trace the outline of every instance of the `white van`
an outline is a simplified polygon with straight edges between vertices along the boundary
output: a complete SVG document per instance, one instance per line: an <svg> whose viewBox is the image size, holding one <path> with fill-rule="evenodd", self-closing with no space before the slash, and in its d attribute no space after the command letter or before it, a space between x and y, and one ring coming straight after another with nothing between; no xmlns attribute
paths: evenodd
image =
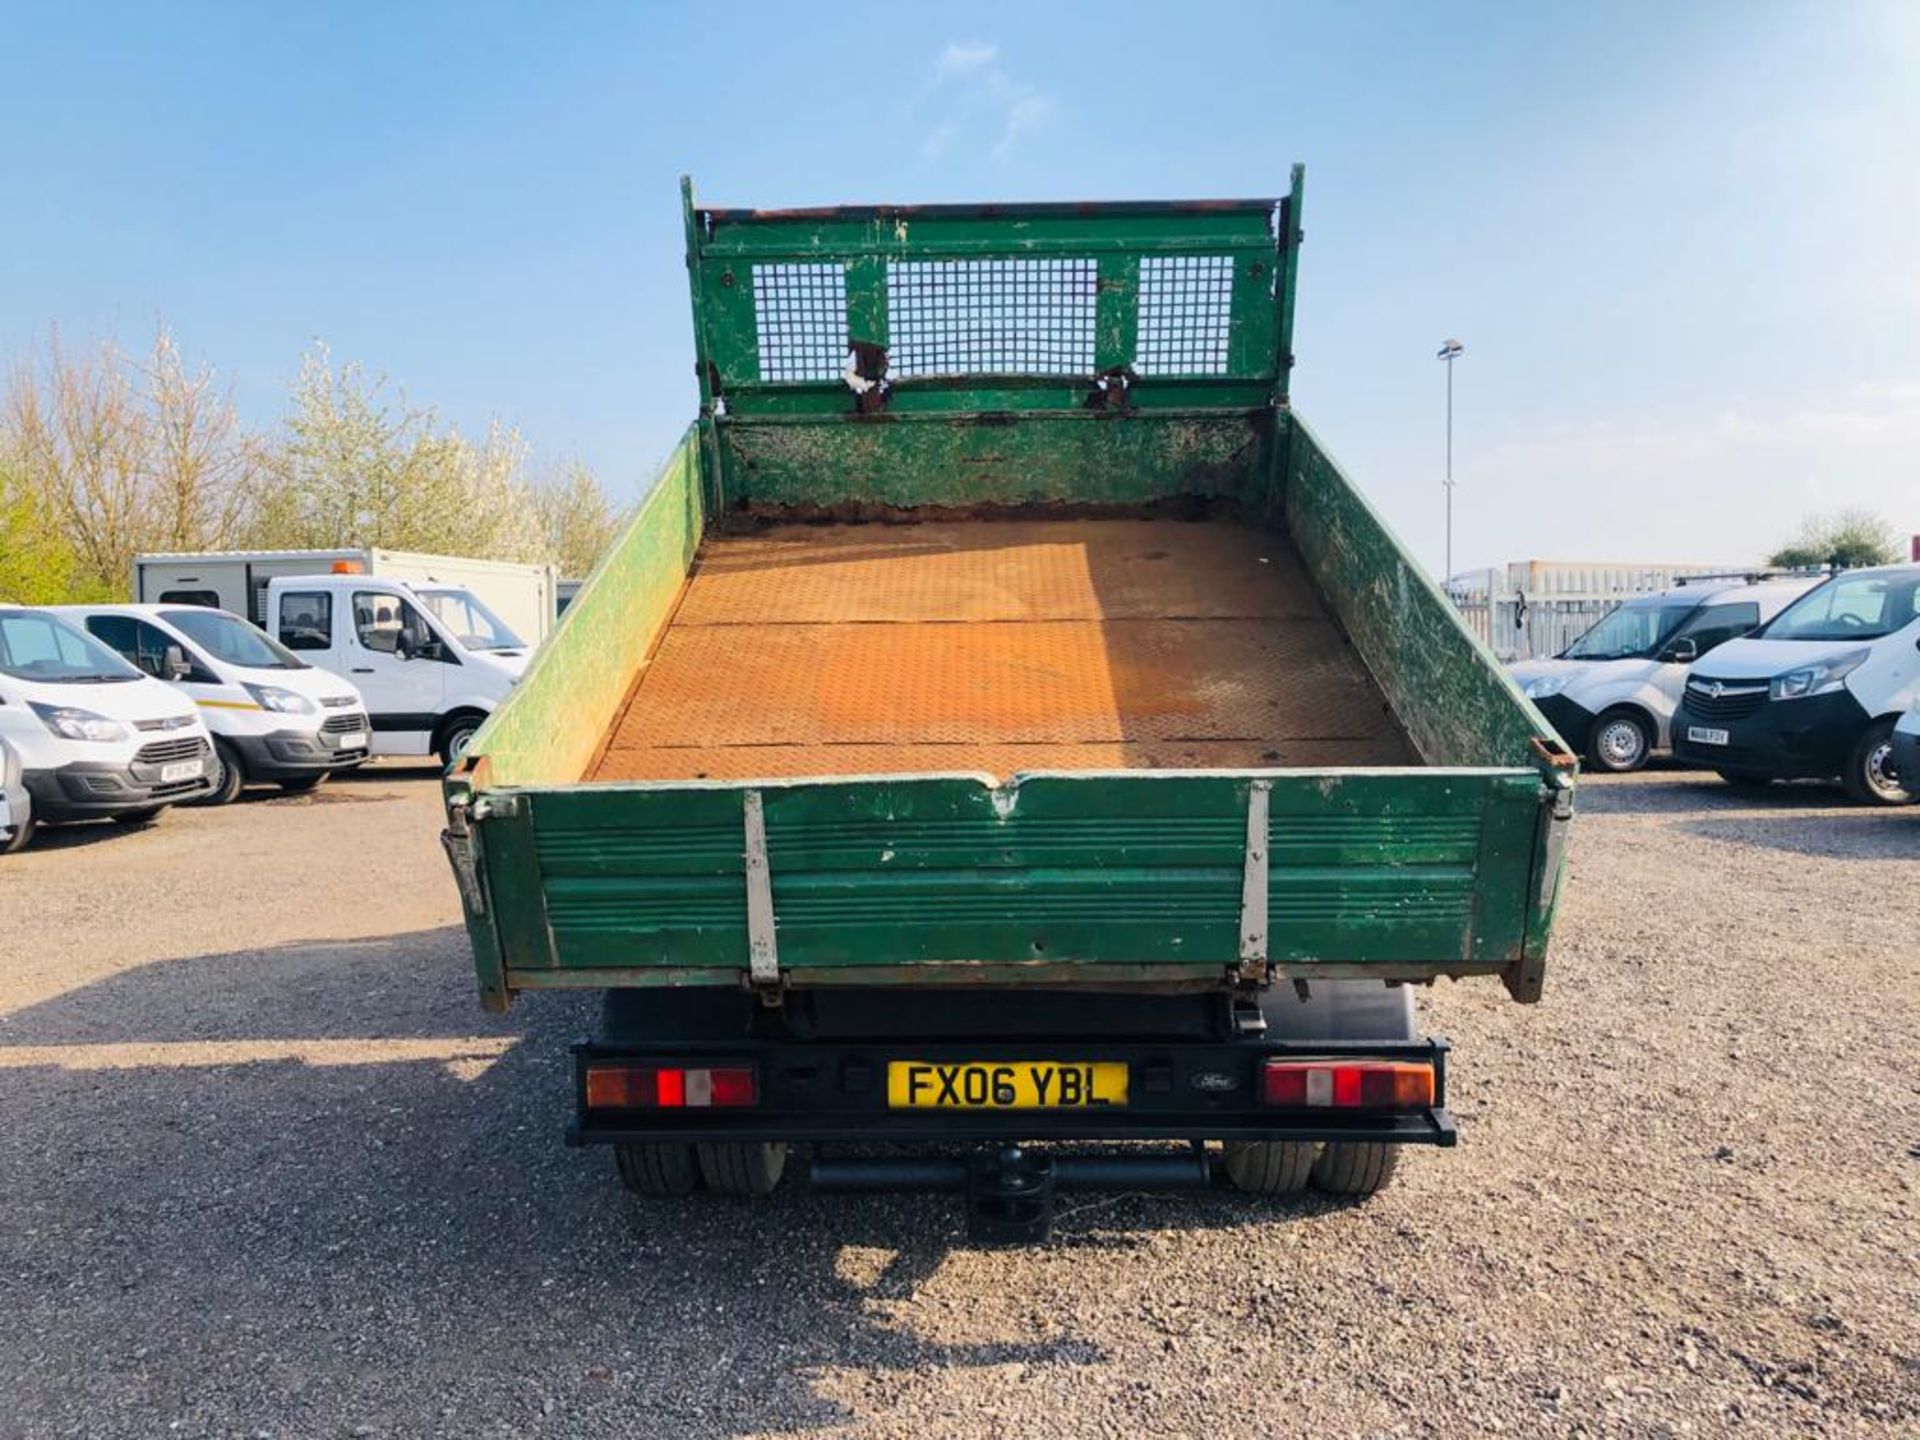
<svg viewBox="0 0 1920 1440"><path fill-rule="evenodd" d="M1554 658L1514 664L1511 675L1567 743L1597 770L1616 773L1638 770L1653 751L1671 744L1671 724L1691 664L1723 644L1752 632L1821 581L1817 575L1764 579L1708 577L1628 601L1608 613Z"/></svg>
<svg viewBox="0 0 1920 1440"><path fill-rule="evenodd" d="M224 804L234 800L246 783L273 783L290 792L311 789L333 771L363 764L370 755L371 723L361 696L351 684L326 670L314 668L238 616L222 610L185 605L108 604L51 607L149 675L172 682L198 706L215 742L210 792L201 803ZM183 666L172 670L169 656Z"/></svg>
<svg viewBox="0 0 1920 1440"><path fill-rule="evenodd" d="M135 556L131 597L135 602L189 604L224 609L269 629L265 608L266 591L272 579L330 573L369 575L423 589L463 590L473 593L534 646L551 633L558 611L558 576L555 567L364 547L287 551L156 553Z"/></svg>
<svg viewBox="0 0 1920 1440"><path fill-rule="evenodd" d="M1894 776L1893 737L1897 721L1920 697L1920 564L1843 571L1803 596L1752 637L1728 644L1693 669L1675 723L1675 754L1692 763L1709 766L1733 783L1762 783L1777 779L1840 779L1851 796L1865 803L1902 804L1920 797Z"/></svg>
<svg viewBox="0 0 1920 1440"><path fill-rule="evenodd" d="M447 764L462 754L476 730L518 680L527 665L527 646L475 594L461 588L418 586L362 574L329 574L271 580L265 600L269 634L304 660L347 678L363 694L371 722L371 751L377 755L437 755Z"/></svg>
<svg viewBox="0 0 1920 1440"><path fill-rule="evenodd" d="M192 702L171 687L139 671L113 651L60 617L43 609L0 605L0 733L18 756L35 823L107 818L129 825L145 824L172 803L199 798L210 791L211 736Z"/></svg>

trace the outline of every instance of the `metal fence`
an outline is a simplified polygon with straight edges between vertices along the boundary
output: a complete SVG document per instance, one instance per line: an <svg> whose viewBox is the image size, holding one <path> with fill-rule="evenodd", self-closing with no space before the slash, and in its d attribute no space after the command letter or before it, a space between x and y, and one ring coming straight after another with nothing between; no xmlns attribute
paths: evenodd
<svg viewBox="0 0 1920 1440"><path fill-rule="evenodd" d="M1526 561L1455 576L1445 588L1469 626L1502 662L1556 655L1612 609L1630 597L1671 588L1685 576L1737 573L1740 567L1720 565L1629 566Z"/></svg>

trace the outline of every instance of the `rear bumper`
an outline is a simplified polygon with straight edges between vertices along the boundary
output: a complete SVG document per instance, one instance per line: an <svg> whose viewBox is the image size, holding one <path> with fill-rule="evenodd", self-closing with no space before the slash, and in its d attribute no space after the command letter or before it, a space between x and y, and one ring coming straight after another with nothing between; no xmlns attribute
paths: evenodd
<svg viewBox="0 0 1920 1440"><path fill-rule="evenodd" d="M1828 779L1842 774L1851 751L1870 717L1852 694L1843 690L1832 694L1780 701L1766 700L1750 714L1736 718L1719 718L1696 715L1684 699L1673 720L1673 752L1678 759L1694 765L1776 779ZM1688 739L1692 726L1724 730L1729 742L1723 746Z"/></svg>
<svg viewBox="0 0 1920 1440"><path fill-rule="evenodd" d="M239 753L248 779L269 781L294 778L350 768L365 762L370 752L366 746L349 750L338 747L333 735L326 732L284 730L262 735L234 735L221 737Z"/></svg>
<svg viewBox="0 0 1920 1440"><path fill-rule="evenodd" d="M24 777L35 819L52 823L93 818L101 818L195 798L212 788L207 774L186 781L162 782L160 765L143 763L75 762L53 770L28 770Z"/></svg>
<svg viewBox="0 0 1920 1440"><path fill-rule="evenodd" d="M1458 1139L1445 1094L1447 1041L1291 1041L1260 1038L1210 1043L1090 1042L995 1043L894 1041L884 1044L768 1041L710 1045L580 1043L575 1048L575 1117L566 1135L569 1144L741 1141L902 1145L1025 1141L1284 1140L1315 1142L1365 1141L1452 1146ZM901 1059L935 1064L1122 1061L1130 1068L1125 1106L1009 1110L889 1108L886 1065ZM1435 1072L1434 1104L1427 1109L1391 1112L1323 1107L1280 1109L1260 1102L1259 1066L1267 1058L1430 1062ZM752 1108L592 1111L586 1104L587 1066L605 1060L646 1060L693 1066L753 1066L760 1100Z"/></svg>

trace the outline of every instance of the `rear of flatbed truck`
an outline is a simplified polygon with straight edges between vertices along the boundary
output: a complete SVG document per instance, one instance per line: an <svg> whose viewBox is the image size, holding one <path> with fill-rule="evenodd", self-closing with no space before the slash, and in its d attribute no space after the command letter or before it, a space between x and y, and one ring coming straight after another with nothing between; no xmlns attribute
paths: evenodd
<svg viewBox="0 0 1920 1440"><path fill-rule="evenodd" d="M602 1033L576 1047L574 1143L613 1145L625 1183L644 1193L767 1192L802 1145L815 1186L962 1190L978 1237L1043 1236L1056 1189L1234 1184L1261 1193L1376 1190L1403 1143L1450 1145L1445 1042L1417 1034L1411 988L1443 977L1498 976L1516 1000L1538 1000L1572 808L1573 759L1358 494L1287 403L1302 191L1297 167L1288 196L1250 201L744 211L684 206L701 411L650 495L446 783L447 835L485 1004L498 1010L526 989L605 990Z"/></svg>

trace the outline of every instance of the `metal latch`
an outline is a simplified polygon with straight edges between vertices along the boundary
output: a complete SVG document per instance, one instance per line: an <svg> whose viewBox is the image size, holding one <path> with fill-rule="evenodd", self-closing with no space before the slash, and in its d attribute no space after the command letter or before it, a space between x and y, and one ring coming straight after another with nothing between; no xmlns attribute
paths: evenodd
<svg viewBox="0 0 1920 1440"><path fill-rule="evenodd" d="M471 817L471 806L467 800L454 800L447 805L448 826L441 834L442 846L450 863L463 904L473 914L483 916L487 913L486 898L478 867Z"/></svg>
<svg viewBox="0 0 1920 1440"><path fill-rule="evenodd" d="M1551 903L1569 840L1574 804L1574 792L1572 786L1564 783L1550 787L1542 802L1548 812L1543 857L1537 891L1537 903L1543 908Z"/></svg>
<svg viewBox="0 0 1920 1440"><path fill-rule="evenodd" d="M1241 930L1239 954L1239 976L1242 982L1264 984L1269 978L1268 898L1270 781L1254 780L1249 788L1241 915Z"/></svg>
<svg viewBox="0 0 1920 1440"><path fill-rule="evenodd" d="M750 981L767 1005L779 1005L781 983L762 793L757 790L746 790L744 797L744 848Z"/></svg>

